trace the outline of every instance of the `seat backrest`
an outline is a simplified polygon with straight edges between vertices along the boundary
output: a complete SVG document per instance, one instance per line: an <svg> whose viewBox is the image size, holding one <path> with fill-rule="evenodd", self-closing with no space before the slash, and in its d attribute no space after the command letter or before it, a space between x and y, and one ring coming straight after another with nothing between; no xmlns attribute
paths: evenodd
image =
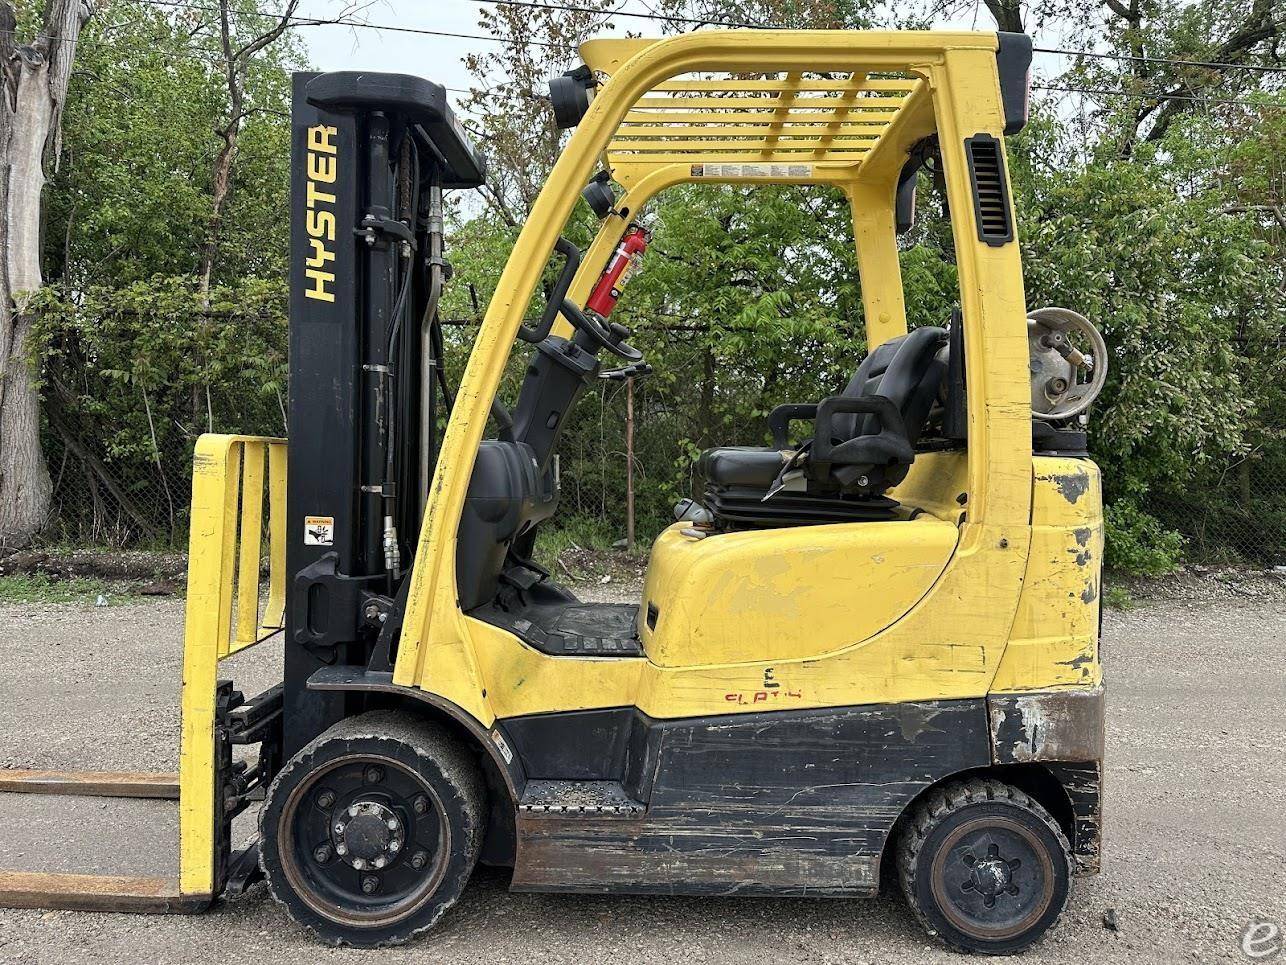
<svg viewBox="0 0 1286 965"><path fill-rule="evenodd" d="M926 326L882 343L864 359L842 394L849 397L863 397L877 394L892 401L902 412L909 442L913 444L920 438L948 364L941 350L947 343L948 334L945 328ZM880 431L875 417L852 414L838 417L834 422L840 441Z"/></svg>

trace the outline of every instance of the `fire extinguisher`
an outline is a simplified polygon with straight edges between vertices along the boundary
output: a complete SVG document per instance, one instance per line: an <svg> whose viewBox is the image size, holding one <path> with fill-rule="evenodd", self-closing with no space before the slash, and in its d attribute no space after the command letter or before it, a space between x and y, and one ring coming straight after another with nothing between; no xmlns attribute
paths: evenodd
<svg viewBox="0 0 1286 965"><path fill-rule="evenodd" d="M631 222L591 293L585 308L603 318L610 315L634 271L636 270L651 239L651 232L637 223Z"/></svg>

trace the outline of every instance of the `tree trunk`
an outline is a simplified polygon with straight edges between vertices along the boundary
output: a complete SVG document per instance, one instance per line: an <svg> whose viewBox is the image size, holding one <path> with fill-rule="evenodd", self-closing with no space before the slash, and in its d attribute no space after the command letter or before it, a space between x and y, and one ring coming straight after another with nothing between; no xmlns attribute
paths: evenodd
<svg viewBox="0 0 1286 965"><path fill-rule="evenodd" d="M213 175L211 214L206 237L201 249L199 271L199 290L204 299L208 299L219 248L219 241L223 220L223 212L231 187L232 170L236 157L239 134L240 120L236 119L219 134L224 142L215 160ZM233 88L231 95L233 107L233 116L239 118L241 98L239 88Z"/></svg>
<svg viewBox="0 0 1286 965"><path fill-rule="evenodd" d="M985 4L995 20L999 30L1009 32L1025 32L1022 15L1022 6L1020 0L985 0Z"/></svg>
<svg viewBox="0 0 1286 965"><path fill-rule="evenodd" d="M60 145L60 119L67 92L77 37L92 10L91 0L49 0L42 32L32 45L16 46L14 40L15 17L10 2L0 2L0 48L4 71L0 102L0 544L13 545L29 541L47 522L52 486L40 444L40 400L27 362L26 345L33 319L26 306L41 286L41 215L46 163L56 159Z"/></svg>

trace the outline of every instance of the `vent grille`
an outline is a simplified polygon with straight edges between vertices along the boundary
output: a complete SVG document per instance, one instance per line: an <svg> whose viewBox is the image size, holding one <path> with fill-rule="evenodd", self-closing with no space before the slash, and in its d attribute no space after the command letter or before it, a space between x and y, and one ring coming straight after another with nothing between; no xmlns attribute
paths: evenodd
<svg viewBox="0 0 1286 965"><path fill-rule="evenodd" d="M979 133L965 140L979 240L991 246L1001 246L1014 239L1007 185L999 140L989 134Z"/></svg>

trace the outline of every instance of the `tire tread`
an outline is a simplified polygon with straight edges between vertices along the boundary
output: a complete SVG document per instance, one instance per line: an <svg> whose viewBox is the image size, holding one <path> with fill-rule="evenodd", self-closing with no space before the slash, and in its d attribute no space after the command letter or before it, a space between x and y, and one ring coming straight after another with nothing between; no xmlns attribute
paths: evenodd
<svg viewBox="0 0 1286 965"><path fill-rule="evenodd" d="M441 774L445 787L435 781L438 794L450 789L465 820L462 860L452 878L450 868L438 891L446 894L445 900L431 900L432 913L412 927L372 943L357 942L319 929L307 916L312 912L291 894L261 852L260 865L268 881L270 893L292 919L322 943L335 946L384 947L402 945L427 932L458 899L472 871L485 838L487 810L487 790L477 761L452 733L434 721L391 710L377 710L359 714L335 724L304 747L282 767L269 788L264 808L260 812L260 840L267 843L270 831L264 820L275 795L298 775L311 769L318 753L333 742L360 743L375 740L392 740L409 748L420 758L430 760Z"/></svg>
<svg viewBox="0 0 1286 965"><path fill-rule="evenodd" d="M932 831L954 813L973 804L1001 802L1013 805L1040 820L1055 838L1061 847L1064 860L1068 862L1069 880L1071 871L1070 845L1061 827L1041 804L1021 790L992 777L972 777L953 781L931 792L916 807L897 845L896 858L898 877L907 903L916 919L929 935L957 952L1006 954L1019 949L997 952L964 944L943 933L933 923L917 898L917 871L921 853ZM1063 913L1061 907L1054 921Z"/></svg>

